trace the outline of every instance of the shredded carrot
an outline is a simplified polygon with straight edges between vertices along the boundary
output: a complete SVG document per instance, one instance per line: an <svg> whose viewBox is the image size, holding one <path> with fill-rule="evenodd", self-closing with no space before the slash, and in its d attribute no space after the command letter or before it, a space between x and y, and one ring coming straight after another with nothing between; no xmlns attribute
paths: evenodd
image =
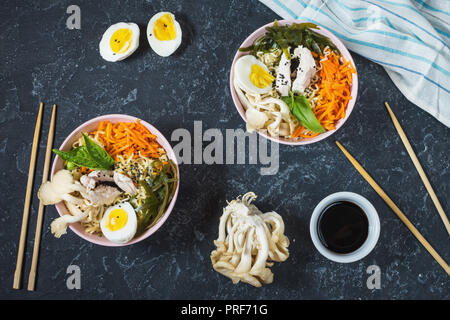
<svg viewBox="0 0 450 320"><path fill-rule="evenodd" d="M81 166L80 173L85 174L87 174L93 171L92 169L87 168L83 166L82 168Z"/></svg>
<svg viewBox="0 0 450 320"><path fill-rule="evenodd" d="M164 151L160 145L156 140L156 136L151 133L138 119L136 122L126 122L112 123L109 121L102 121L99 125L96 131L90 133L94 135L97 135L98 139L103 145L108 154L117 161L120 156L127 158L131 157L136 158L140 156L151 158L159 158Z"/></svg>
<svg viewBox="0 0 450 320"><path fill-rule="evenodd" d="M316 136L320 134L310 131L306 133L304 132L307 131L301 124L294 132L292 135L292 138L296 138L300 137L305 138L311 138Z"/></svg>
<svg viewBox="0 0 450 320"><path fill-rule="evenodd" d="M343 57L338 56L335 52L331 51L326 60L322 61L322 68L320 71L320 76L321 80L319 84L319 99L314 112L319 121L326 130L334 130L337 121L345 117L345 111L349 100L352 98L350 94L350 88L352 84L352 73L356 72L350 61L346 61ZM320 60L323 60L323 55Z"/></svg>
<svg viewBox="0 0 450 320"><path fill-rule="evenodd" d="M341 119L345 118L345 113L348 103L352 98L350 94L350 90L352 83L352 74L357 72L350 61L346 61L342 56L338 56L335 52L331 51L324 61L324 56L320 56L322 67L319 74L321 80L318 85L318 101L313 111L323 128L328 131L336 129L335 124ZM310 138L318 135L308 131L301 126L293 132L292 137L297 137Z"/></svg>

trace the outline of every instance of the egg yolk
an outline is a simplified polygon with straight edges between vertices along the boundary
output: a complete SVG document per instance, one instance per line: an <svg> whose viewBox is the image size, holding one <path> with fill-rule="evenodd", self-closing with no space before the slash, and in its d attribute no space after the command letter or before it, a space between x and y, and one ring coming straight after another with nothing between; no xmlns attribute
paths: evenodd
<svg viewBox="0 0 450 320"><path fill-rule="evenodd" d="M176 32L173 19L172 18L171 14L168 13L163 15L158 19L157 20L154 25L153 32L155 36L158 40L163 41L174 40L176 36Z"/></svg>
<svg viewBox="0 0 450 320"><path fill-rule="evenodd" d="M260 88L264 88L271 84L273 82L275 78L262 67L261 66L257 64L253 64L251 68L250 77L251 82L257 87Z"/></svg>
<svg viewBox="0 0 450 320"><path fill-rule="evenodd" d="M108 221L106 225L106 229L107 228L111 231L116 231L122 229L126 224L128 219L128 215L126 211L124 209L118 208L119 209L115 209L110 212Z"/></svg>
<svg viewBox="0 0 450 320"><path fill-rule="evenodd" d="M129 48L131 44L132 31L131 30L126 28L121 28L123 29L119 29L114 32L110 39L110 44L111 50L115 53L122 53L126 52Z"/></svg>

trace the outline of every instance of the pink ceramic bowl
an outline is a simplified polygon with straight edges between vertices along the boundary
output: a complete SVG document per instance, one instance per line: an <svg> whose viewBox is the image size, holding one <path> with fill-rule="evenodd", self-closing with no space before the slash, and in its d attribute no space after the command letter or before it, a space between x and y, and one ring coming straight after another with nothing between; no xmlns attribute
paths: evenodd
<svg viewBox="0 0 450 320"><path fill-rule="evenodd" d="M275 138L260 130L256 131L266 138L279 143L291 145L304 145L314 143L326 138L334 133L343 125L350 115L354 107L357 96L358 86L358 78L356 72L353 76L353 83L351 89L351 94L352 98L348 103L345 118L338 121L335 130L328 131L310 139L304 139L298 140L283 138ZM249 53L237 51L233 60L230 73L230 86L232 98L237 109L244 121L246 121L245 109L240 100L233 86L234 70L234 66L237 59ZM314 31L328 37L336 46L340 51L344 58L351 61L352 65L356 68L355 64L349 52L341 41L333 34L326 29L319 26L319 29L315 29ZM273 22L263 26L255 31L249 36L245 40L239 47L247 47L253 44L255 41L266 33L266 27L272 26ZM277 22L280 25L285 25L295 23L301 23L305 21L297 20L281 20Z"/></svg>
<svg viewBox="0 0 450 320"><path fill-rule="evenodd" d="M142 120L139 121L153 134L157 136L157 141L166 151L167 155L175 164L177 171L178 180L175 193L173 198L162 217L160 219L156 224L138 237L133 239L127 243L123 244L114 243L105 238L90 234L86 232L79 222L77 223L69 225L73 232L82 238L90 242L100 245L113 247L130 245L144 240L155 232L164 224L171 212L175 204L179 188L179 170L175 154L169 143L163 135L154 127L148 123ZM106 120L113 123L122 122L135 122L137 118L132 116L119 114L112 114L98 117L90 120L84 123L74 130L65 140L59 149L65 151L69 151L73 143L81 137L81 133L96 130L100 122ZM60 158L57 155L54 160L51 173L51 178L58 171L64 168L64 161ZM60 215L70 214L63 202L61 202L55 205L57 210Z"/></svg>

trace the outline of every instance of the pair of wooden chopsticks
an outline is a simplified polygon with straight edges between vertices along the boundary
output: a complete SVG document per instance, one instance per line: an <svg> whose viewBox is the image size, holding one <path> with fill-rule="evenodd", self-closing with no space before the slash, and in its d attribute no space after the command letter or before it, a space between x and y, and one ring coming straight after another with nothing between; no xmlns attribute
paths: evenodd
<svg viewBox="0 0 450 320"><path fill-rule="evenodd" d="M37 151L39 144L39 138L42 120L43 108L44 105L41 101L35 127L28 177L21 229L17 259L16 268L14 275L13 289L19 289L22 275L23 263L23 259L28 223L29 213L36 161ZM33 291L35 286L35 282L40 243L44 210L44 206L40 201L38 212L32 261L28 282L28 290ZM52 115L48 135L43 174L42 179L42 183L46 182L48 177L54 134L56 109L56 105L53 105Z"/></svg>
<svg viewBox="0 0 450 320"><path fill-rule="evenodd" d="M450 267L434 249L409 220L405 215L395 204L383 190L367 172L347 150L337 141L335 142L355 168L372 187L407 227L425 248L441 266L445 270L448 275L450 275ZM450 228L448 219L440 204L438 199L421 166L403 130L387 102L384 103L391 117L395 127L411 158L417 170L440 215L448 232L450 233Z"/></svg>

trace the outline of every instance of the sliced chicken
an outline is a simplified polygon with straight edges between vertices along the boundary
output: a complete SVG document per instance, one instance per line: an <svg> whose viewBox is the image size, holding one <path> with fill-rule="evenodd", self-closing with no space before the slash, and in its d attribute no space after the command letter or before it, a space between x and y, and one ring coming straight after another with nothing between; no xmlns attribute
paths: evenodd
<svg viewBox="0 0 450 320"><path fill-rule="evenodd" d="M131 178L130 178L126 175L116 172L114 172L114 181L118 187L124 191L125 192L131 195L135 195L138 191Z"/></svg>
<svg viewBox="0 0 450 320"><path fill-rule="evenodd" d="M91 190L95 188L96 186L97 180L94 178L87 175L84 175L80 177L80 181L83 186L86 187L87 190Z"/></svg>
<svg viewBox="0 0 450 320"><path fill-rule="evenodd" d="M89 190L84 194L83 195L85 198L89 200L96 205L108 205L114 202L121 193L121 191L114 187L106 185L100 185L93 189L94 190Z"/></svg>
<svg viewBox="0 0 450 320"><path fill-rule="evenodd" d="M310 50L302 46L298 46L294 51L293 57L299 59L299 64L296 70L296 78L292 85L292 91L295 93L304 93L305 89L309 86L311 79L316 72L316 66L315 61L312 55Z"/></svg>
<svg viewBox="0 0 450 320"><path fill-rule="evenodd" d="M291 61L287 58L285 54L284 53L281 55L281 59L278 67L276 81L276 89L282 97L283 96L288 96L290 88L291 88Z"/></svg>
<svg viewBox="0 0 450 320"><path fill-rule="evenodd" d="M99 170L95 171L92 171L92 172L88 174L88 176L94 178L98 181L104 181L113 182L114 180L114 171L110 170Z"/></svg>
<svg viewBox="0 0 450 320"><path fill-rule="evenodd" d="M87 175L85 175L81 176L80 180L81 184L89 190L92 190L97 186L98 182L114 182L114 171L110 170L96 170L98 171L93 171Z"/></svg>

